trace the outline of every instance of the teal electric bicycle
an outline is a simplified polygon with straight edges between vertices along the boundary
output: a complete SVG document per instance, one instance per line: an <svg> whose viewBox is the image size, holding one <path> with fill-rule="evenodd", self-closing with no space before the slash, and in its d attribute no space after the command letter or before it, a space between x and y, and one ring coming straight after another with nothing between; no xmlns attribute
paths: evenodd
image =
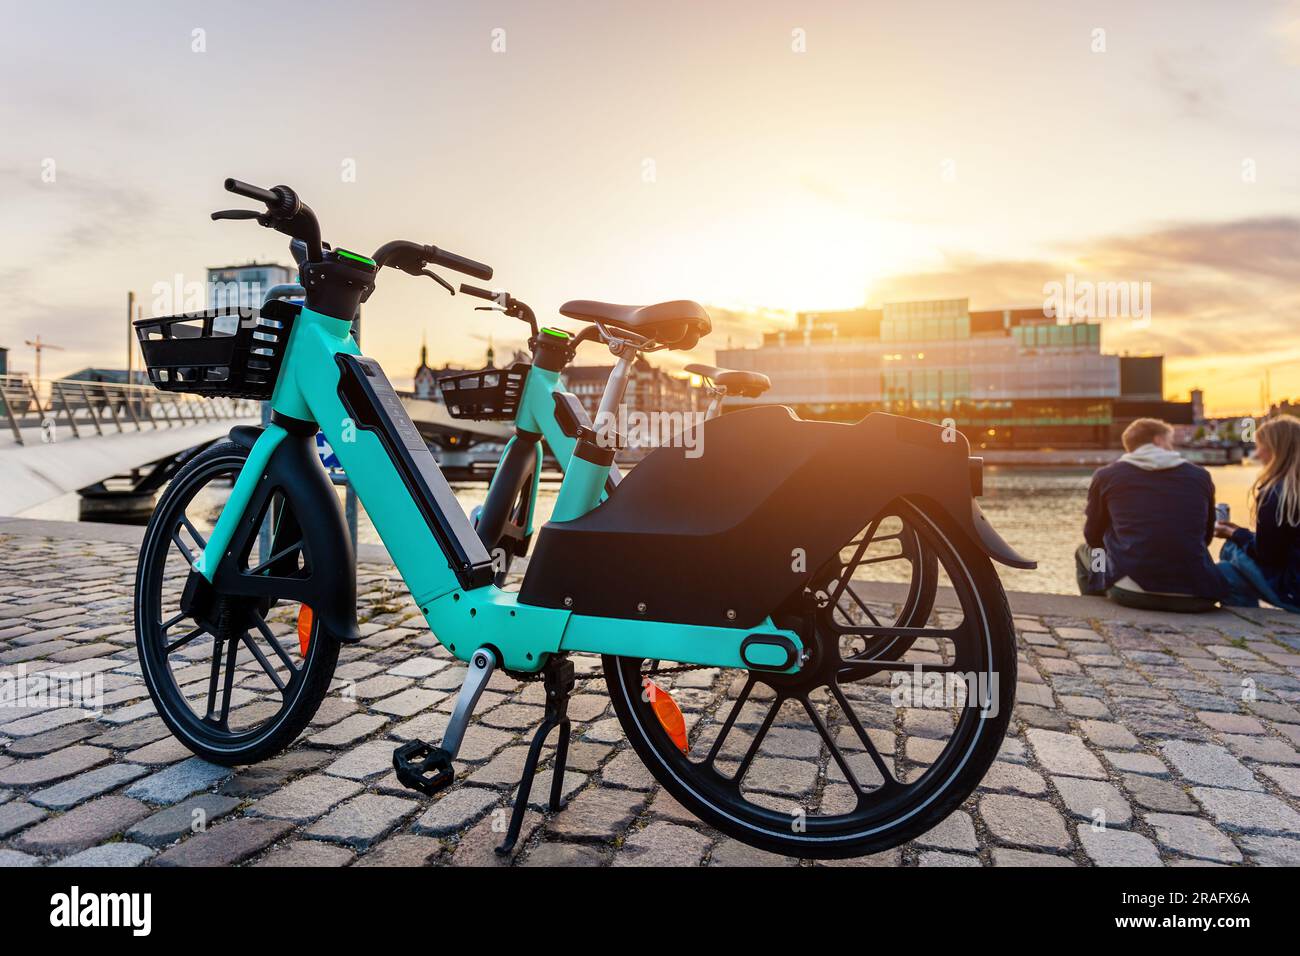
<svg viewBox="0 0 1300 956"><path fill-rule="evenodd" d="M488 281L492 268L430 245L394 240L369 257L324 244L316 217L288 186L264 189L227 179L227 190L262 203L265 210L225 210L212 218L253 220L302 242L302 306L273 301L226 331L213 313L140 320L136 326L151 378L160 389L269 399L273 413L266 428L243 427L190 461L163 493L141 546L135 597L137 644L144 677L162 720L191 751L222 764L252 763L282 750L305 728L330 687L341 645L358 641L355 561L336 495L314 451L318 428L333 448L428 626L450 653L469 665L443 740L397 746L393 766L404 785L431 795L453 782L455 759L473 710L494 671L545 682L545 713L529 751L502 851L513 848L546 738L558 727L549 806L558 810L567 756L574 653L598 654L616 714L636 753L670 794L707 823L755 847L806 857L846 857L890 847L932 828L970 794L999 750L1013 703L1016 663L1013 624L991 559L1030 568L991 528L978 508L979 468L960 434L906 418L874 413L855 425L801 421L789 409L770 405L731 413L703 423L692 448L659 447L612 486L613 447L594 428L566 423L558 368L536 344L532 366L465 400L514 403L517 445L540 432L565 467L553 518L538 531L519 591L501 589L488 546L467 517L378 363L360 353L350 329L385 266L436 278L435 265ZM885 521L902 520L941 570L941 607L925 621L901 625L836 617L851 574L826 578L826 567L858 568ZM711 328L706 310L686 300L639 308L579 300L561 310L619 349L619 366L650 349L691 347ZM889 660L863 653L865 643L907 640L907 653ZM627 378L615 368L601 407L617 405ZM924 747L903 746L906 734L924 724Z"/></svg>

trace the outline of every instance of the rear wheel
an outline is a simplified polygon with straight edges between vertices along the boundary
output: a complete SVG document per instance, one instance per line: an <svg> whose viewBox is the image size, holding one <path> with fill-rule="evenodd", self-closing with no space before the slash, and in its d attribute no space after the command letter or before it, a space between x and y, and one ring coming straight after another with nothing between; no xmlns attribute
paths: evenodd
<svg viewBox="0 0 1300 956"><path fill-rule="evenodd" d="M311 719L329 687L340 646L306 606L280 598L222 595L192 568L249 453L242 446L227 442L208 449L184 467L165 490L146 530L137 569L135 605L137 648L146 684L160 716L178 739L196 754L219 764L252 763L276 754L295 739ZM311 571L293 503L277 491L261 519L269 552L262 562L255 553L236 556L246 570L274 577L304 576Z"/></svg>
<svg viewBox="0 0 1300 956"><path fill-rule="evenodd" d="M722 669L678 669L672 662L606 657L603 669L616 712L633 748L667 791L698 817L741 841L773 852L811 858L852 857L893 847L936 826L973 791L999 750L1013 704L1016 669L1014 631L1002 588L987 557L936 512L905 504L911 525L952 588L955 607L933 614L930 622L842 625L838 633L817 627L808 664L795 676ZM863 658L862 642L904 638L908 647L894 660ZM686 739L674 721L664 719L664 690L685 715Z"/></svg>

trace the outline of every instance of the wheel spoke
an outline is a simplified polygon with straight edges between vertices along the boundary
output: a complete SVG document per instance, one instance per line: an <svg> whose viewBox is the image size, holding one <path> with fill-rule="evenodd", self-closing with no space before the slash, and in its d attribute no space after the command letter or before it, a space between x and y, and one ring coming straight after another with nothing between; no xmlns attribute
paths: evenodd
<svg viewBox="0 0 1300 956"><path fill-rule="evenodd" d="M805 696L801 702L815 728L830 752L831 756L849 784L857 794L861 795L864 790L856 775L832 738L824 723L809 700Z"/></svg>
<svg viewBox="0 0 1300 956"><path fill-rule="evenodd" d="M880 555L873 557L860 559L854 566L854 569L870 565L902 560L907 560L907 556L904 553L900 552L895 554Z"/></svg>
<svg viewBox="0 0 1300 956"><path fill-rule="evenodd" d="M206 549L207 543L204 537L198 530L186 514L183 511L180 516L180 520L191 535L193 539L200 549Z"/></svg>
<svg viewBox="0 0 1300 956"><path fill-rule="evenodd" d="M867 605L861 599L853 589L850 587L846 589L848 593L859 607L870 619L875 626L879 627L883 626L880 621Z"/></svg>
<svg viewBox="0 0 1300 956"><path fill-rule="evenodd" d="M171 539L182 554L188 565L192 568L195 563L195 559L194 555L186 544L181 539L178 529L171 534Z"/></svg>
<svg viewBox="0 0 1300 956"><path fill-rule="evenodd" d="M918 661L884 661L867 658L850 657L843 661L838 671L841 675L855 672L863 666L869 666L873 673L879 671L927 674L934 673L938 674L961 673L961 669L955 664L946 664L926 663Z"/></svg>
<svg viewBox="0 0 1300 956"><path fill-rule="evenodd" d="M882 788L891 788L899 786L897 782L871 738L861 724L841 690L837 682L832 682L829 687L836 701L881 775L883 781ZM847 764L843 763L843 759L817 715L809 708L810 715L818 727L819 731L841 763L841 768L848 775ZM858 792L862 792L859 785Z"/></svg>
<svg viewBox="0 0 1300 956"><path fill-rule="evenodd" d="M704 762L708 766L712 765L720 751L726 737L730 732L739 714L747 701L756 682L754 676L750 674L728 715Z"/></svg>
<svg viewBox="0 0 1300 956"><path fill-rule="evenodd" d="M204 719L211 722L216 706L216 699L220 678L223 643L221 638L214 634L212 657L206 710Z"/></svg>
<svg viewBox="0 0 1300 956"><path fill-rule="evenodd" d="M274 635L266 621L260 615L253 613L253 620L256 627L270 645L282 662L291 672L296 673L298 669Z"/></svg>
<svg viewBox="0 0 1300 956"><path fill-rule="evenodd" d="M266 559L248 572L248 574L253 575L261 574L269 569L284 558L297 551L301 550L304 546L304 542L300 540Z"/></svg>
<svg viewBox="0 0 1300 956"><path fill-rule="evenodd" d="M182 610L166 622L161 622L160 626L164 634L177 623L186 618L188 614Z"/></svg>
<svg viewBox="0 0 1300 956"><path fill-rule="evenodd" d="M739 786L749 768L769 730L784 702L784 698L777 696L755 735L733 778L734 783Z"/></svg>
<svg viewBox="0 0 1300 956"><path fill-rule="evenodd" d="M181 647L189 643L199 636L208 632L206 626L200 626L187 634L165 646L165 653L169 655Z"/></svg>
<svg viewBox="0 0 1300 956"><path fill-rule="evenodd" d="M247 631L243 631L241 639L248 648L281 693L285 691L286 685L264 654L256 645Z"/></svg>
<svg viewBox="0 0 1300 956"><path fill-rule="evenodd" d="M228 643L223 699L219 724L224 728L228 728L228 721L232 695L235 670L239 641L232 639Z"/></svg>
<svg viewBox="0 0 1300 956"><path fill-rule="evenodd" d="M856 550L852 559L847 563L845 576L840 579L838 586L829 603L837 606L851 576L851 569L857 566L864 552L873 540L874 532L878 526L880 519L876 517L868 527L861 542Z"/></svg>
<svg viewBox="0 0 1300 956"><path fill-rule="evenodd" d="M870 625L841 625L836 623L834 629L839 635L857 635L867 637L908 637L912 638L927 637L945 638L955 641L964 636L964 628L914 627L905 627Z"/></svg>

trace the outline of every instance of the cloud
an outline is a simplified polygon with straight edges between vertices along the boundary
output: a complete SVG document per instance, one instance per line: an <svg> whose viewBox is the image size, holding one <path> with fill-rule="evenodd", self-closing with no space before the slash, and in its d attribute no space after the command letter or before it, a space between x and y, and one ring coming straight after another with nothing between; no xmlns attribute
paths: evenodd
<svg viewBox="0 0 1300 956"><path fill-rule="evenodd" d="M1215 65L1213 51L1204 44L1192 50L1180 52L1160 51L1153 56L1153 74L1156 86L1174 103L1183 116L1202 118L1218 112L1223 94L1222 85L1214 76L1222 70Z"/></svg>

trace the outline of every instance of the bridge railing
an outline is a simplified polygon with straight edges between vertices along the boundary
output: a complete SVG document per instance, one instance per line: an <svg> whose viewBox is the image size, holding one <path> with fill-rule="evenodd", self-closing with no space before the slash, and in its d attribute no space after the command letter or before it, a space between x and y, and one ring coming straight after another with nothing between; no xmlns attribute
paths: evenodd
<svg viewBox="0 0 1300 956"><path fill-rule="evenodd" d="M259 402L250 399L208 398L180 393L162 392L150 385L109 383L100 381L56 380L51 382L48 401L43 403L33 383L24 376L0 376L0 408L16 442L23 445L22 428L32 425L51 428L65 422L77 439L87 434L103 435L110 432L141 431L147 427L158 428L253 417L259 415Z"/></svg>

